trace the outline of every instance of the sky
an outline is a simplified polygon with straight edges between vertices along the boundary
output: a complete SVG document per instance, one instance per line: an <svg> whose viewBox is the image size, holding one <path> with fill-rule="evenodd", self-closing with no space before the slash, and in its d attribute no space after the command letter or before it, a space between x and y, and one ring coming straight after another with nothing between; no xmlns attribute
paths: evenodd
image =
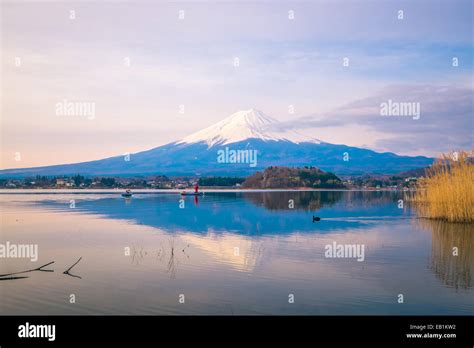
<svg viewBox="0 0 474 348"><path fill-rule="evenodd" d="M362 147L401 154L435 156L442 152L473 148L473 1L353 1L274 2L264 1L219 2L215 1L175 2L151 1L95 2L34 2L2 1L1 6L1 98L1 169L15 168L86 161L145 150L177 140L219 121L237 111L255 108L279 120L281 129L292 129L327 142ZM421 117L381 116L380 104L389 101L419 103ZM58 104L77 102L95 106L93 115L76 111L74 115L60 114Z"/></svg>

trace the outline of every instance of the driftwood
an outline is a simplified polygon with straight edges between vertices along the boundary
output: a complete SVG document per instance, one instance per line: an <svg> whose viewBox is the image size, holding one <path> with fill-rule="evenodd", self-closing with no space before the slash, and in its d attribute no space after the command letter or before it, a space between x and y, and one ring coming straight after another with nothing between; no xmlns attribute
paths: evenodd
<svg viewBox="0 0 474 348"><path fill-rule="evenodd" d="M27 277L11 277L14 275L22 274L36 271L47 272L54 272L54 270L44 270L43 268L50 265L54 263L54 261L50 262L37 268L24 271L17 272L6 274L4 274L0 275L0 280L20 279L29 278Z"/></svg>
<svg viewBox="0 0 474 348"><path fill-rule="evenodd" d="M5 280L10 280L21 279L30 278L27 276L16 276L16 275L28 273L36 271L47 272L54 272L54 270L42 269L56 262L54 261L48 263L37 268L32 269L23 271L10 273L6 274L1 274L0 277L0 281ZM82 279L82 277L72 274L69 271L81 261L82 257L80 257L74 264L65 271L62 273L73 277L74 277Z"/></svg>
<svg viewBox="0 0 474 348"><path fill-rule="evenodd" d="M82 257L80 257L74 264L65 271L62 273L68 275L72 277L76 277L77 278L82 279L82 277L69 273L70 270L81 261Z"/></svg>
<svg viewBox="0 0 474 348"><path fill-rule="evenodd" d="M8 277L0 278L0 281L4 280L8 280L23 279L28 278L30 277L24 276L20 276L16 277L10 276Z"/></svg>

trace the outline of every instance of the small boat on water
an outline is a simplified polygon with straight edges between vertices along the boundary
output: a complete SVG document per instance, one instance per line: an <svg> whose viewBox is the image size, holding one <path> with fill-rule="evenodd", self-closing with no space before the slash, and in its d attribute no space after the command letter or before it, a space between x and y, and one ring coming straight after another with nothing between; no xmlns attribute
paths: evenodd
<svg viewBox="0 0 474 348"><path fill-rule="evenodd" d="M181 194L183 196L202 196L203 194L203 192L199 192L199 186L197 182L194 187L194 192L190 191L192 192L182 191Z"/></svg>
<svg viewBox="0 0 474 348"><path fill-rule="evenodd" d="M203 194L203 192L188 192L185 191L181 192L181 195L184 196L202 196Z"/></svg>
<svg viewBox="0 0 474 348"><path fill-rule="evenodd" d="M133 194L132 193L129 189L124 192L126 193L122 193L121 196L124 197L132 197Z"/></svg>

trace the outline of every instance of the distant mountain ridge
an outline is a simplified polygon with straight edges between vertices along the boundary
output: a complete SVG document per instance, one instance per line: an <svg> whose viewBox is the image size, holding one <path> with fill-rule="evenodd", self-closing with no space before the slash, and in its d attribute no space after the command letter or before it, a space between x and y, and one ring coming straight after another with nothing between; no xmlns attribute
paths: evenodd
<svg viewBox="0 0 474 348"><path fill-rule="evenodd" d="M337 174L396 173L428 166L432 163L433 159L421 156L413 157L397 155L393 153L379 153L371 150L348 146L331 144L290 131L282 132L277 130L277 121L255 109L238 112L213 125L175 142L130 155L129 162L123 156L119 156L79 163L28 168L0 170L0 177L22 177L38 175L56 176L80 174L90 176L172 175L179 176L204 176L208 175L231 176L246 176L271 166L301 167L312 166ZM225 164L218 160L218 152L233 151L256 151L255 165L251 166L246 162L227 161Z"/></svg>

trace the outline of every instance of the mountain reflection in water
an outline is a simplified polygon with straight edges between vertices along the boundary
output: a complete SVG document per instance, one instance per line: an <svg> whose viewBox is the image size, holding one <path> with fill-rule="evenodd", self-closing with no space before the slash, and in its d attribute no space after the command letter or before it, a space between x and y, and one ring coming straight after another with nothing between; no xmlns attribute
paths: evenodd
<svg viewBox="0 0 474 348"><path fill-rule="evenodd" d="M395 219L406 218L404 211L397 206L397 196L389 192L343 192L339 191L307 192L248 192L206 193L204 197L184 197L184 208L180 208L181 195L173 194L142 195L136 194L133 199L126 200L115 197L108 197L92 200L77 201L75 211L99 215L110 218L128 220L138 224L174 231L184 231L200 233L215 232L231 232L248 235L275 234L288 234L296 231L311 233L327 233L335 230L363 228L381 219ZM70 211L68 201L46 200L39 203L51 209ZM315 212L323 219L316 224L312 222L312 217ZM294 200L294 208L290 208L290 200Z"/></svg>

